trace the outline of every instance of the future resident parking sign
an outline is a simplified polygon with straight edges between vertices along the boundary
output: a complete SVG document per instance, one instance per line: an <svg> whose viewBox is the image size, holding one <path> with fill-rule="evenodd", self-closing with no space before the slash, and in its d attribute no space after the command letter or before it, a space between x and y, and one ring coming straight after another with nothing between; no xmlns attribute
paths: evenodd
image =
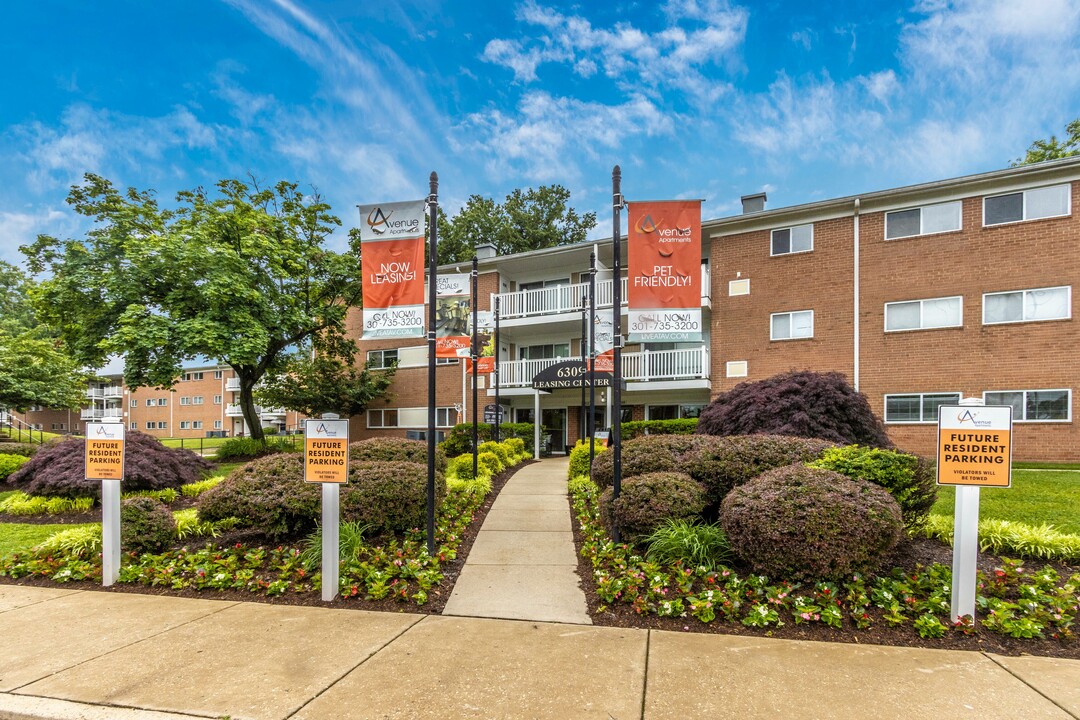
<svg viewBox="0 0 1080 720"><path fill-rule="evenodd" d="M937 464L939 485L958 485L988 487L1011 487L1012 429L1012 406L943 405L939 407Z"/></svg>
<svg viewBox="0 0 1080 720"><path fill-rule="evenodd" d="M85 454L84 458L85 478L96 480L122 480L124 473L125 447L125 426L121 423L86 423Z"/></svg>
<svg viewBox="0 0 1080 720"><path fill-rule="evenodd" d="M349 429L347 420L308 419L305 425L305 481L313 483L326 483L345 484L348 479Z"/></svg>

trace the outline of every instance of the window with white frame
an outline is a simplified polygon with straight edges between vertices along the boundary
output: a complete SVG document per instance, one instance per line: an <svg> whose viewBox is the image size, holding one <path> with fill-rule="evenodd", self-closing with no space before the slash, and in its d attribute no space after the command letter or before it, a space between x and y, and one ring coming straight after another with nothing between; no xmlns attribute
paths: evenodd
<svg viewBox="0 0 1080 720"><path fill-rule="evenodd" d="M157 429L166 429L168 425L167 422L163 421L159 421L157 424Z"/></svg>
<svg viewBox="0 0 1080 720"><path fill-rule="evenodd" d="M390 428L398 426L397 409L381 409L375 410L369 409L367 412L367 426L370 428Z"/></svg>
<svg viewBox="0 0 1080 720"><path fill-rule="evenodd" d="M192 401L192 405L204 405L204 396L193 396Z"/></svg>
<svg viewBox="0 0 1080 720"><path fill-rule="evenodd" d="M213 379L217 379L218 380L222 379L223 375L223 371L221 370L215 370L213 373Z"/></svg>
<svg viewBox="0 0 1080 720"><path fill-rule="evenodd" d="M213 403L216 405L221 405L222 403L222 396L220 395L216 395L212 396L214 397Z"/></svg>
<svg viewBox="0 0 1080 720"><path fill-rule="evenodd" d="M392 367L398 360L398 349L385 349L383 350L372 350L367 352L367 363L369 368L376 369L386 369Z"/></svg>
<svg viewBox="0 0 1080 720"><path fill-rule="evenodd" d="M180 421L180 429L183 430L187 429L191 429L191 421Z"/></svg>
<svg viewBox="0 0 1080 720"><path fill-rule="evenodd" d="M213 425L214 429L222 429L222 421L220 420L215 420Z"/></svg>
<svg viewBox="0 0 1080 720"><path fill-rule="evenodd" d="M457 424L457 419L458 413L456 408L452 407L440 407L436 409L436 423L437 427L452 427Z"/></svg>
<svg viewBox="0 0 1080 720"><path fill-rule="evenodd" d="M771 255L775 256L813 251L813 224L806 224L773 230L771 234Z"/></svg>
<svg viewBox="0 0 1080 720"><path fill-rule="evenodd" d="M168 398L158 398L157 401L157 405L160 406L167 406L168 402Z"/></svg>
<svg viewBox="0 0 1080 720"><path fill-rule="evenodd" d="M51 430L60 430L62 431L66 429L66 424L62 423L51 423Z"/></svg>
<svg viewBox="0 0 1080 720"><path fill-rule="evenodd" d="M130 408L134 408L138 406L138 401L135 399L130 399L129 402L129 406Z"/></svg>
<svg viewBox="0 0 1080 720"><path fill-rule="evenodd" d="M152 398L148 398L145 402L146 406L148 407L156 405L156 399Z"/></svg>
<svg viewBox="0 0 1080 720"><path fill-rule="evenodd" d="M199 381L203 380L204 372L194 372L190 374L190 379L194 381Z"/></svg>
<svg viewBox="0 0 1080 720"><path fill-rule="evenodd" d="M991 293L983 294L983 324L992 324L1067 319L1071 317L1071 285L1047 288Z"/></svg>
<svg viewBox="0 0 1080 720"><path fill-rule="evenodd" d="M962 327L962 296L885 303L885 332L955 327Z"/></svg>
<svg viewBox="0 0 1080 720"><path fill-rule="evenodd" d="M203 421L193 421L192 424L192 428L197 430L203 428Z"/></svg>
<svg viewBox="0 0 1080 720"><path fill-rule="evenodd" d="M534 360L543 359L566 358L570 357L570 346L567 342L550 344L523 346L519 346L518 350L519 360Z"/></svg>
<svg viewBox="0 0 1080 720"><path fill-rule="evenodd" d="M961 230L962 226L962 202L954 201L885 213L885 238L889 240Z"/></svg>
<svg viewBox="0 0 1080 720"><path fill-rule="evenodd" d="M938 407L942 405L958 404L961 398L961 393L949 393L895 394L885 396L885 423L937 423Z"/></svg>
<svg viewBox="0 0 1080 720"><path fill-rule="evenodd" d="M1071 214L1071 186L1067 184L1038 188L984 198L984 211L983 216L984 226L989 226L1007 223L1064 216Z"/></svg>
<svg viewBox="0 0 1080 720"><path fill-rule="evenodd" d="M806 310L771 314L771 340L783 340L807 338L813 337L814 329L814 310Z"/></svg>
<svg viewBox="0 0 1080 720"><path fill-rule="evenodd" d="M155 423L153 422L146 422L146 429L150 430L155 429Z"/></svg>
<svg viewBox="0 0 1080 720"><path fill-rule="evenodd" d="M455 358L436 357L436 366L445 365L455 365L459 363L459 359Z"/></svg>
<svg viewBox="0 0 1080 720"><path fill-rule="evenodd" d="M137 422L133 421L131 423L130 421L129 429L136 430L137 428Z"/></svg>
<svg viewBox="0 0 1080 720"><path fill-rule="evenodd" d="M191 398L188 396L181 396L179 404L182 406L187 406L191 405Z"/></svg>
<svg viewBox="0 0 1080 720"><path fill-rule="evenodd" d="M988 391L983 393L984 402L988 405L1010 405L1013 409L1013 421L1018 422L1071 422L1071 389L1050 389L1047 390L997 391Z"/></svg>
<svg viewBox="0 0 1080 720"><path fill-rule="evenodd" d="M646 409L646 418L649 420L660 420L691 419L698 418L704 407L704 404L686 404L678 405L673 404L669 405L649 405Z"/></svg>

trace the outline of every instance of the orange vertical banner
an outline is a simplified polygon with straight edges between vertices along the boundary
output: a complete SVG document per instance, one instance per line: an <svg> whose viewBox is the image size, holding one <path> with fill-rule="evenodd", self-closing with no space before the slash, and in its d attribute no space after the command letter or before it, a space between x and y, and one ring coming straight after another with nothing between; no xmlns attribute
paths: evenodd
<svg viewBox="0 0 1080 720"><path fill-rule="evenodd" d="M628 342L700 342L702 338L701 295L701 200L630 202L628 213Z"/></svg>

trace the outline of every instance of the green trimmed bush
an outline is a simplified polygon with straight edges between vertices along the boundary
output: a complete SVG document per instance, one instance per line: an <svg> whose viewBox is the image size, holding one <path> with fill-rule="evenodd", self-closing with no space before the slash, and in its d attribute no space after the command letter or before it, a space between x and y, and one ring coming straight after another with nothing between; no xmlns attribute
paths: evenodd
<svg viewBox="0 0 1080 720"><path fill-rule="evenodd" d="M512 466L511 458L511 454L503 444L492 441L487 441L479 445L478 450L479 453L490 452L497 456L505 469Z"/></svg>
<svg viewBox="0 0 1080 720"><path fill-rule="evenodd" d="M2 442L0 445L0 453L7 454L18 455L26 457L33 457L39 449L46 446L34 443L12 442Z"/></svg>
<svg viewBox="0 0 1080 720"><path fill-rule="evenodd" d="M697 517L705 507L706 489L683 472L653 472L623 479L619 499L613 500L613 488L608 488L601 494L599 504L602 519L609 532L616 522L623 537L627 541L639 540L649 535L669 519L692 519Z"/></svg>
<svg viewBox="0 0 1080 720"><path fill-rule="evenodd" d="M506 438L504 435L504 439L501 442L509 448L510 452L519 457L521 457L526 454L526 446L524 441L518 437L512 437Z"/></svg>
<svg viewBox="0 0 1080 720"><path fill-rule="evenodd" d="M473 473L473 457L471 453L467 453L451 459L448 463L448 474L455 477L460 480L471 480L475 479ZM478 463L478 473L483 475L483 469Z"/></svg>
<svg viewBox="0 0 1080 720"><path fill-rule="evenodd" d="M219 484L201 494L196 501L200 520L219 521L236 516L239 527L252 528L272 541L303 535L311 531L321 513L321 491L317 484L304 482L303 458L297 454L276 454L252 461L234 471Z"/></svg>
<svg viewBox="0 0 1080 720"><path fill-rule="evenodd" d="M644 436L623 443L621 458L622 479L655 472L686 472L686 461L703 444L709 442L708 438L696 435L666 435ZM613 464L613 453L609 448L601 452L596 453L592 470L592 479L601 489L609 487L613 484L614 471Z"/></svg>
<svg viewBox="0 0 1080 720"><path fill-rule="evenodd" d="M572 478L580 476L588 477L589 473L590 449L588 441L583 441L579 440L571 450L569 458L568 478ZM597 443L594 450L594 456L605 449L601 444Z"/></svg>
<svg viewBox="0 0 1080 720"><path fill-rule="evenodd" d="M5 454L0 454L0 481L4 480L29 461L29 457L18 454Z"/></svg>
<svg viewBox="0 0 1080 720"><path fill-rule="evenodd" d="M399 533L412 528L424 527L426 520L427 494L427 465L404 462L369 462L351 461L349 467L349 484L341 489L341 520L368 526L373 534ZM446 482L441 473L437 473L435 484L437 506L442 502L446 492Z"/></svg>
<svg viewBox="0 0 1080 720"><path fill-rule="evenodd" d="M652 420L623 422L620 426L620 435L623 442L645 435L693 434L697 431L698 419L691 419Z"/></svg>
<svg viewBox="0 0 1080 720"><path fill-rule="evenodd" d="M886 489L899 504L906 528L913 530L924 524L937 498L936 469L933 461L902 452L850 445L845 447L826 449L820 458L809 463L810 467L829 469L849 477L869 481Z"/></svg>
<svg viewBox="0 0 1080 720"><path fill-rule="evenodd" d="M29 461L6 479L11 489L18 489L32 495L100 498L101 480L86 480L84 472L85 439L81 438L70 438L60 442L43 446ZM154 437L135 430L128 430L126 434L126 452L123 490L129 492L170 488L178 489L181 485L197 481L212 468L211 464L191 451L167 448Z"/></svg>
<svg viewBox="0 0 1080 720"><path fill-rule="evenodd" d="M499 474L505 469L502 462L497 455L491 452L480 452L478 455L478 468L482 468L482 472L486 473L493 476Z"/></svg>
<svg viewBox="0 0 1080 720"><path fill-rule="evenodd" d="M715 437L696 436L704 440L689 450L683 461L682 469L707 488L709 509L714 511L731 489L747 482L766 471L795 463L804 463L818 458L826 449L834 447L833 443L825 440L777 435L758 435Z"/></svg>
<svg viewBox="0 0 1080 720"><path fill-rule="evenodd" d="M426 466L427 460L427 441L396 438L376 437L349 443L349 455L350 461L370 462L406 462L415 463ZM445 472L447 467L447 457L445 452L441 447L436 446L435 468L439 472Z"/></svg>
<svg viewBox="0 0 1080 720"><path fill-rule="evenodd" d="M470 453L472 449L472 423L461 423L453 427L447 434L441 445L447 456L455 456L466 453ZM500 423L500 440L517 439L522 441L526 453L533 454L534 431L532 423ZM492 440L492 425L484 423L477 423L477 430L478 443Z"/></svg>
<svg viewBox="0 0 1080 720"><path fill-rule="evenodd" d="M262 457L272 454L297 450L300 446L285 439L275 438L265 438L261 440L249 437L236 437L225 440L217 449L215 456L218 461Z"/></svg>
<svg viewBox="0 0 1080 720"><path fill-rule="evenodd" d="M776 579L805 580L840 579L853 573L872 571L881 563L902 536L903 524L899 506L886 490L867 481L851 479L833 471L796 464L772 470L732 490L721 504L720 521L734 552L756 572Z"/></svg>
<svg viewBox="0 0 1080 720"><path fill-rule="evenodd" d="M121 532L121 546L124 550L139 553L158 553L175 543L177 538L177 525L174 517L167 507L157 498L142 496L128 498L121 502L120 516Z"/></svg>

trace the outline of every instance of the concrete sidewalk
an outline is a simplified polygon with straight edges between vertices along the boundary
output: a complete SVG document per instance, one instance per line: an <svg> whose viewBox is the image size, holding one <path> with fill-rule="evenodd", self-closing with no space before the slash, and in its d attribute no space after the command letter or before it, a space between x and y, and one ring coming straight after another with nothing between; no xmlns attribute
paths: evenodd
<svg viewBox="0 0 1080 720"><path fill-rule="evenodd" d="M1048 718L1080 718L1080 661L990 656L979 653L817 643L545 623L285 606L0 585L0 719L169 720L196 717L265 720L316 720L374 718L507 718L596 719L775 718Z"/></svg>
<svg viewBox="0 0 1080 720"><path fill-rule="evenodd" d="M467 558L444 610L445 615L591 624L584 592L580 589L567 490L568 456L543 460L520 469L504 486L489 511Z"/></svg>

